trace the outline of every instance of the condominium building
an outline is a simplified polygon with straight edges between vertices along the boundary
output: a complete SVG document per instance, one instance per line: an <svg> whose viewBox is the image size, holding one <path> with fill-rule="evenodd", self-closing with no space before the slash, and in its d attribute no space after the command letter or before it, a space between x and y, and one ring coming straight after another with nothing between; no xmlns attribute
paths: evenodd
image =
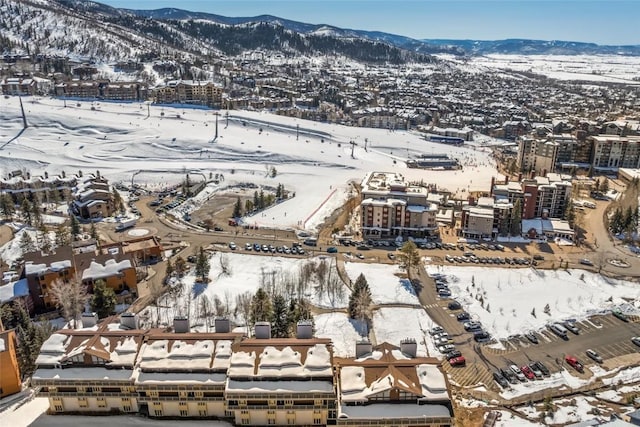
<svg viewBox="0 0 640 427"><path fill-rule="evenodd" d="M155 103L163 104L178 103L204 105L211 107L220 107L222 100L223 88L210 81L173 80L152 89L151 92Z"/></svg>
<svg viewBox="0 0 640 427"><path fill-rule="evenodd" d="M74 190L73 195L73 201L70 206L73 213L85 219L105 217L111 216L115 211L115 206L109 184L107 179L98 175L89 175L78 182L77 186Z"/></svg>
<svg viewBox="0 0 640 427"><path fill-rule="evenodd" d="M438 212L438 205L429 200L429 192L427 188L413 185L406 181L402 175L397 173L371 172L366 175L362 182L361 219L363 237L383 237L406 236L423 237L437 234L438 228L436 217Z"/></svg>
<svg viewBox="0 0 640 427"><path fill-rule="evenodd" d="M17 342L15 330L5 330L0 319L0 399L12 394L18 393L21 389L21 378L16 350L17 346Z"/></svg>
<svg viewBox="0 0 640 427"><path fill-rule="evenodd" d="M298 324L295 338L271 338L269 323L256 323L254 339L231 332L228 319L215 319L215 332L190 332L188 318L175 318L172 330L140 330L136 315L123 313L117 325L106 321L96 326L94 314L83 314L83 328L59 330L43 344L32 382L42 396L48 397L51 411L55 413L136 413L159 418L215 418L227 420L237 425L391 425L442 426L454 424L450 393L439 360L416 356L417 342L405 339L398 347L384 343L374 349L358 343L356 358L334 360L331 339L313 338L312 323L302 322Z"/></svg>
<svg viewBox="0 0 640 427"><path fill-rule="evenodd" d="M619 168L640 168L640 136L599 135L588 137L588 141L592 142L592 159L591 164L595 170L616 170Z"/></svg>

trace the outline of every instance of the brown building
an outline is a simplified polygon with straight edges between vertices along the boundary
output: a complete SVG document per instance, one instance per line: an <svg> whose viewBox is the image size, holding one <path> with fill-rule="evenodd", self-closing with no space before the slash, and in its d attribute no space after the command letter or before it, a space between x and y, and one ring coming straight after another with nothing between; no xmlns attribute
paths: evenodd
<svg viewBox="0 0 640 427"><path fill-rule="evenodd" d="M9 330L5 331L0 320L0 398L13 394L21 391L21 380L16 352L16 335L14 330Z"/></svg>
<svg viewBox="0 0 640 427"><path fill-rule="evenodd" d="M174 80L152 89L152 96L155 103L162 104L181 103L188 104L203 105L211 107L221 107L223 89L210 81Z"/></svg>
<svg viewBox="0 0 640 427"><path fill-rule="evenodd" d="M106 178L99 176L90 175L79 182L73 194L74 201L70 204L72 212L84 219L107 217L113 215L115 211L115 206L110 188Z"/></svg>

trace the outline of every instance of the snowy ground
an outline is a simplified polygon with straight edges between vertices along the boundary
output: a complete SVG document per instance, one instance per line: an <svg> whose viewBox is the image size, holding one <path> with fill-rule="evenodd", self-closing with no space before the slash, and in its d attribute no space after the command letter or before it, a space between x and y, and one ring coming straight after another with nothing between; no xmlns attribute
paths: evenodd
<svg viewBox="0 0 640 427"><path fill-rule="evenodd" d="M489 149L477 146L455 147L425 141L418 133L342 126L276 116L266 112L231 111L228 125L221 114L218 139L213 144L215 111L207 110L151 106L151 116L147 117L146 104L95 102L67 102L66 109L62 100L47 98L24 98L29 127L23 132L18 97L8 97L0 105L0 176L6 176L9 171L27 169L34 176L48 172L51 177L63 170L67 173L98 170L113 182L136 183L151 189L160 189L182 182L187 172L196 178L201 175L223 174L225 186L243 182L275 186L281 183L296 196L248 220L264 226L313 228L348 196L350 179L359 182L370 170L397 171L412 180L434 183L453 192L486 189L496 172L495 163L489 157ZM402 160L424 153L447 153L459 159L465 169L457 171L429 171L407 168ZM277 177L271 178L266 176L269 167L276 167ZM357 144L352 159L350 140ZM300 138L296 139L296 126L300 126Z"/></svg>
<svg viewBox="0 0 640 427"><path fill-rule="evenodd" d="M428 273L447 274L452 294L474 318L482 322L486 330L495 338L501 339L528 331L540 329L553 322L569 319L580 319L590 315L603 312L626 302L623 298L634 300L636 308L625 306L637 312L640 301L640 288L636 283L616 280L581 270L565 270L503 269L484 267L457 267L426 265ZM549 304L550 312L547 316L544 312L544 306ZM531 314L535 308L535 317Z"/></svg>
<svg viewBox="0 0 640 427"><path fill-rule="evenodd" d="M345 262L345 269L350 279L354 284L360 273L364 274L371 292L373 304L397 303L414 304L419 304L418 298L409 280L399 278L396 274L401 272L397 265L391 266L384 264L353 263Z"/></svg>
<svg viewBox="0 0 640 427"><path fill-rule="evenodd" d="M351 357L355 356L355 346L356 342L362 340L366 333L366 325L362 324L357 321L348 318L347 313L327 313L314 316L315 336L320 337L329 338L333 341L334 355L341 357Z"/></svg>
<svg viewBox="0 0 640 427"><path fill-rule="evenodd" d="M373 331L378 343L385 341L397 346L399 346L402 339L411 338L416 340L418 347L417 355L422 356L439 357L442 355L436 349L432 339L428 335L427 331L435 325L429 317L424 309L419 309L395 307L377 309L373 315Z"/></svg>

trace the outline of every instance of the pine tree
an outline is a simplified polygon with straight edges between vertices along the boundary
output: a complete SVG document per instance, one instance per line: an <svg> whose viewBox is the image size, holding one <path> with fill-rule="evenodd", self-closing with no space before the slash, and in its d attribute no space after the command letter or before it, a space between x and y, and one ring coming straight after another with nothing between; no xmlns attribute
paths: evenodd
<svg viewBox="0 0 640 427"><path fill-rule="evenodd" d="M13 317L15 320L14 326L16 329L16 334L18 339L17 350L17 358L22 379L30 378L35 370L35 362L39 354L43 342L50 336L53 331L50 323L44 322L37 324L31 320L22 302L20 302L14 305L13 312Z"/></svg>
<svg viewBox="0 0 640 427"><path fill-rule="evenodd" d="M520 199L517 199L514 204L512 213L511 228L511 236L521 236L522 208L522 203Z"/></svg>
<svg viewBox="0 0 640 427"><path fill-rule="evenodd" d="M73 241L77 241L78 240L81 233L80 226L78 221L75 215L71 214L70 221L70 230Z"/></svg>
<svg viewBox="0 0 640 427"><path fill-rule="evenodd" d="M607 193L609 190L609 183L607 178L605 176L600 186L600 191L603 193Z"/></svg>
<svg viewBox="0 0 640 427"><path fill-rule="evenodd" d="M250 320L251 324L262 321L269 321L272 316L272 304L270 298L263 288L259 288L256 292L251 301Z"/></svg>
<svg viewBox="0 0 640 427"><path fill-rule="evenodd" d="M92 220L90 223L90 235L92 239L94 239L99 245L99 238L97 230L94 222Z"/></svg>
<svg viewBox="0 0 640 427"><path fill-rule="evenodd" d="M22 235L20 243L20 247L23 254L31 252L35 252L36 248L35 244L29 233L25 230Z"/></svg>
<svg viewBox="0 0 640 427"><path fill-rule="evenodd" d="M271 178L275 178L277 175L277 171L275 167L273 165L270 170L270 176Z"/></svg>
<svg viewBox="0 0 640 427"><path fill-rule="evenodd" d="M168 281L172 276L174 272L174 267L170 259L167 259L165 274L165 284L169 282Z"/></svg>
<svg viewBox="0 0 640 427"><path fill-rule="evenodd" d="M64 226L64 225L60 224L56 227L55 234L55 243L57 247L60 247L65 246L70 244L70 237L68 229Z"/></svg>
<svg viewBox="0 0 640 427"><path fill-rule="evenodd" d="M195 273L197 279L201 282L207 282L210 269L210 264L209 259L201 246L196 258Z"/></svg>
<svg viewBox="0 0 640 427"><path fill-rule="evenodd" d="M178 277L182 277L186 271L186 262L182 257L178 256L175 261L174 264L174 268L175 272Z"/></svg>
<svg viewBox="0 0 640 427"><path fill-rule="evenodd" d="M24 220L27 225L32 226L32 216L31 207L29 202L28 199L24 198L21 205L22 215Z"/></svg>
<svg viewBox="0 0 640 427"><path fill-rule="evenodd" d="M253 203L254 209L260 210L259 196L257 191L258 190L254 191Z"/></svg>
<svg viewBox="0 0 640 427"><path fill-rule="evenodd" d="M250 213L248 212L252 212L254 208L254 204L252 200L248 199L246 199L245 202L245 212Z"/></svg>
<svg viewBox="0 0 640 427"><path fill-rule="evenodd" d="M240 197L237 197L236 204L235 202L233 213L233 217L236 218L240 218L242 215L242 209Z"/></svg>
<svg viewBox="0 0 640 427"><path fill-rule="evenodd" d="M90 302L92 311L96 312L101 319L110 315L114 312L117 301L116 295L113 289L106 286L105 280L97 280L94 285L93 290L93 295Z"/></svg>
<svg viewBox="0 0 640 427"><path fill-rule="evenodd" d="M348 310L350 318L361 320L368 319L369 309L371 302L371 292L367 281L363 274L361 273L354 284L352 292L349 299Z"/></svg>
<svg viewBox="0 0 640 427"><path fill-rule="evenodd" d="M259 203L259 209L264 209L266 206L265 199L265 195L263 190L261 189L259 193L258 201Z"/></svg>
<svg viewBox="0 0 640 427"><path fill-rule="evenodd" d="M609 227L612 233L618 234L623 231L624 226L624 222L622 213L622 209L619 207L615 209L610 221Z"/></svg>
<svg viewBox="0 0 640 427"><path fill-rule="evenodd" d="M289 325L287 320L288 314L287 305L285 300L283 296L278 294L273 299L273 310L271 314L270 322L272 323L272 336L275 338L284 338L289 336Z"/></svg>
<svg viewBox="0 0 640 427"><path fill-rule="evenodd" d="M40 204L37 194L34 194L33 199L30 210L31 210L31 215L33 219L33 224L37 227L38 227L43 224L42 223L42 218Z"/></svg>
<svg viewBox="0 0 640 427"><path fill-rule="evenodd" d="M8 194L3 194L0 198L0 209L5 220L10 220L15 212L15 208L14 203L12 197Z"/></svg>
<svg viewBox="0 0 640 427"><path fill-rule="evenodd" d="M126 211L125 210L125 205L120 194L118 190L114 187L112 191L112 197L114 205L115 210L122 212Z"/></svg>

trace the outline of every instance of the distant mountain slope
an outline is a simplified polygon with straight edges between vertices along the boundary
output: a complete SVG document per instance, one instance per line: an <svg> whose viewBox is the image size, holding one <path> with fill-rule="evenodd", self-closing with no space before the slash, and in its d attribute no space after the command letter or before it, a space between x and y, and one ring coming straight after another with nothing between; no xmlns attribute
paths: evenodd
<svg viewBox="0 0 640 427"><path fill-rule="evenodd" d="M636 56L640 55L640 45L617 46L601 45L589 43L566 41L551 41L520 39L510 39L490 41L470 40L434 39L425 39L424 42L431 43L437 45L446 45L460 48L472 55L495 54L550 54L567 55L590 54L599 54Z"/></svg>

